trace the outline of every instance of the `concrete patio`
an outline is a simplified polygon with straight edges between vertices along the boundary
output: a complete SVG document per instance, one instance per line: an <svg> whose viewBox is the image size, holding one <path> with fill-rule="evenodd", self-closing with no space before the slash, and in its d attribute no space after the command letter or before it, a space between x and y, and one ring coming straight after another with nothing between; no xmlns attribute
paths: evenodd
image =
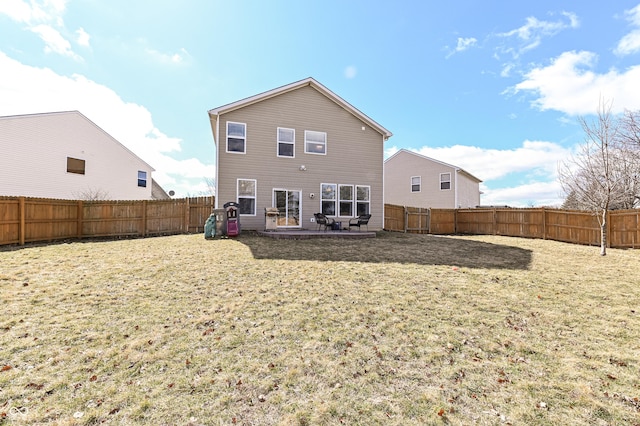
<svg viewBox="0 0 640 426"><path fill-rule="evenodd" d="M292 229L290 230L262 231L257 231L258 235L271 238L280 239L307 239L328 238L351 239L376 238L376 232L372 231L348 231L344 230L340 231L335 231L329 230L325 231L321 230L310 230Z"/></svg>

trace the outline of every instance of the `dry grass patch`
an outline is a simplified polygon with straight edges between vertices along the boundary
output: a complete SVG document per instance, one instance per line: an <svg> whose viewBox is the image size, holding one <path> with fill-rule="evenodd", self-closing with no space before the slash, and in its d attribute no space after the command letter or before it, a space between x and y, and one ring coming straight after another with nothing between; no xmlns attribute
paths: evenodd
<svg viewBox="0 0 640 426"><path fill-rule="evenodd" d="M441 237L382 233L375 240L274 240L245 233L236 240L207 241L199 235L102 242L83 242L0 250L0 424L243 424L247 425L434 424L548 424L620 425L640 423L640 251L609 250L609 256L599 257L598 249L548 241L495 237Z"/></svg>

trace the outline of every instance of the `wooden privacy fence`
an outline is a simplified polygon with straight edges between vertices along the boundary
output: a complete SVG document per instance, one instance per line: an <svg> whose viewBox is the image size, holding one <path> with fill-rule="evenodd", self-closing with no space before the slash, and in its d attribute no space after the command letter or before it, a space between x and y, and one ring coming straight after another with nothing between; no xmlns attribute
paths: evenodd
<svg viewBox="0 0 640 426"><path fill-rule="evenodd" d="M514 208L434 209L410 207L385 204L384 226L385 230L415 233L497 235L546 239L586 245L600 245L600 228L597 217L590 212L541 208L518 209ZM608 211L607 218L608 247L619 248L640 248L640 209Z"/></svg>
<svg viewBox="0 0 640 426"><path fill-rule="evenodd" d="M198 197L166 200L98 201L64 200L21 197L0 197L0 245L15 244L23 244L33 242L96 237L136 237L203 232L205 222L211 213L214 206L214 197Z"/></svg>

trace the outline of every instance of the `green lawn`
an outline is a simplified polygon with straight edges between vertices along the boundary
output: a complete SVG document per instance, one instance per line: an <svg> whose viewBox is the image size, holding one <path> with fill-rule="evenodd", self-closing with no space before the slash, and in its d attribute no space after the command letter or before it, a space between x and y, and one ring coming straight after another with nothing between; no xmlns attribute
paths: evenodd
<svg viewBox="0 0 640 426"><path fill-rule="evenodd" d="M359 240L275 240L244 232L238 239L212 240L197 235L0 248L0 424L89 425L93 424L248 425L415 425L640 425L640 251L610 249L605 257L599 256L599 249L547 241L490 236L450 237L380 233L378 238Z"/></svg>

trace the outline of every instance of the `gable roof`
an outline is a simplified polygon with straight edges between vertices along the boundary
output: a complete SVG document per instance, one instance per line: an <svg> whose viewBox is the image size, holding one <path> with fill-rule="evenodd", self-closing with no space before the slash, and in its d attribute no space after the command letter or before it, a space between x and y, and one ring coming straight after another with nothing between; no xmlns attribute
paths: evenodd
<svg viewBox="0 0 640 426"><path fill-rule="evenodd" d="M384 161L385 163L402 153L410 154L423 159L434 162L439 164L456 170L472 179L477 181L479 183L483 181L470 173L459 167L437 160L423 155L403 148Z"/></svg>
<svg viewBox="0 0 640 426"><path fill-rule="evenodd" d="M69 111L62 111L42 113L25 114L8 116L0 116L0 120L7 121L26 119L36 120L35 122L36 126L40 125L37 119L41 117L49 117L59 115L73 115L85 120L99 132L103 134L123 149L134 158L146 166L152 171L156 170L124 145L79 111L75 110Z"/></svg>
<svg viewBox="0 0 640 426"><path fill-rule="evenodd" d="M366 123L384 136L385 141L392 136L391 132L376 122L314 79L310 77L305 79L283 86L228 104L212 109L208 111L210 117L216 116L236 110L300 88L306 86L310 86L362 121Z"/></svg>

